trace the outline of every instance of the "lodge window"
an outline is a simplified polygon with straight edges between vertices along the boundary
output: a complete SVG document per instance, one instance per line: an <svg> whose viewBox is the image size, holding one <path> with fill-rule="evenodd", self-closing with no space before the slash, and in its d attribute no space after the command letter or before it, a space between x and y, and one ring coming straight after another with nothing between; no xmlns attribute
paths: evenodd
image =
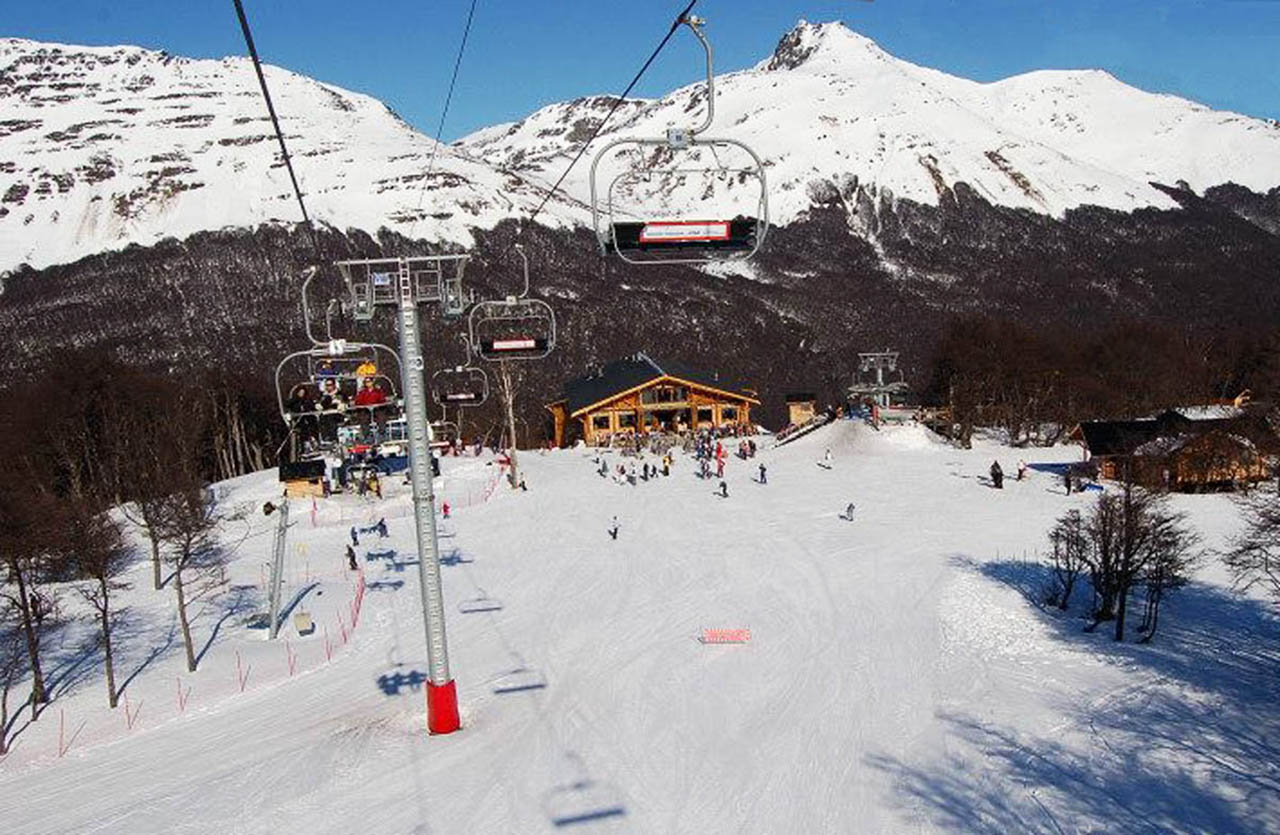
<svg viewBox="0 0 1280 835"><path fill-rule="evenodd" d="M713 409L709 407L704 407L697 410L697 419L699 423L708 423L713 422Z"/></svg>
<svg viewBox="0 0 1280 835"><path fill-rule="evenodd" d="M636 414L635 411L617 412L619 429L633 429L636 425Z"/></svg>
<svg viewBox="0 0 1280 835"><path fill-rule="evenodd" d="M737 407L725 406L721 408L721 417L723 422L737 421Z"/></svg>
<svg viewBox="0 0 1280 835"><path fill-rule="evenodd" d="M687 399L687 393L685 387L673 386L658 386L641 392L641 403L648 405L682 402Z"/></svg>
<svg viewBox="0 0 1280 835"><path fill-rule="evenodd" d="M610 430L610 418L608 414L598 414L593 416L592 423L593 428L597 430Z"/></svg>

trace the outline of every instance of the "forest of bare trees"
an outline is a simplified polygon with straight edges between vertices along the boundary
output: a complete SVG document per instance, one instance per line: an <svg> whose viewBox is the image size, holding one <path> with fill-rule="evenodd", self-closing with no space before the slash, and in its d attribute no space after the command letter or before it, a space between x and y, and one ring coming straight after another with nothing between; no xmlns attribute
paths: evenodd
<svg viewBox="0 0 1280 835"><path fill-rule="evenodd" d="M114 629L122 613L116 608L124 570L136 558L125 531L131 525L149 545L154 591L174 594L190 671L197 665L187 606L219 584L222 553L210 537L219 517L209 483L264 467L274 449L272 432L253 410L260 407L228 378L200 384L139 370L97 355L72 355L50 368L37 384L10 392L0 407L0 429L16 442L8 458L8 478L0 480L0 753L15 710L29 704L34 722L51 696L45 660L49 639L66 625L58 594L74 594L87 605L104 663L107 704L116 708L120 694L115 673ZM22 702L14 702L14 684L26 680L30 688Z"/></svg>
<svg viewBox="0 0 1280 835"><path fill-rule="evenodd" d="M1263 334L1180 330L1171 327L1132 322L1090 332L1034 329L1012 320L973 315L955 319L939 341L923 389L926 402L949 409L953 435L966 445L976 426L1003 429L1012 445L1054 444L1075 424L1085 420L1133 418L1175 406L1233 397L1249 389L1256 400L1280 403L1280 332Z"/></svg>

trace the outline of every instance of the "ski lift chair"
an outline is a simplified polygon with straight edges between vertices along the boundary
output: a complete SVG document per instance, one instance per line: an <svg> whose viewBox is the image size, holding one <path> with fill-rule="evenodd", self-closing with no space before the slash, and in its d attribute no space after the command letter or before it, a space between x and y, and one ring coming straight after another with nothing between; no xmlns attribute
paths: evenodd
<svg viewBox="0 0 1280 835"><path fill-rule="evenodd" d="M713 123L715 98L712 49L700 28L704 21L688 15L679 21L690 28L703 46L706 54L706 120L695 128L669 128L664 137L617 138L603 147L595 156L589 173L593 226L602 254L614 253L630 264L664 263L694 264L725 260L746 260L756 255L768 232L768 191L764 163L747 144L733 139L700 136ZM678 185L693 177L712 177L724 183L724 190L754 182L759 195L753 204L744 205L729 218L623 219L622 199L656 180L663 186ZM601 194L600 163L620 148L631 162L627 169L611 177ZM735 165L722 164L721 155L742 159ZM704 157L709 155L715 163L709 166ZM657 149L647 159L644 150ZM675 163L681 155L686 162Z"/></svg>
<svg viewBox="0 0 1280 835"><path fill-rule="evenodd" d="M469 366L458 366L437 371L431 378L431 392L434 402L442 406L476 407L487 401L489 392L488 378L482 368Z"/></svg>
<svg viewBox="0 0 1280 835"><path fill-rule="evenodd" d="M529 261L521 247L516 246L523 262L524 290L519 296L508 296L503 300L480 301L473 306L468 320L469 330L469 342L476 356L486 361L519 360L533 360L545 358L555 347L556 325L554 311L548 303L539 299L526 297L529 291Z"/></svg>

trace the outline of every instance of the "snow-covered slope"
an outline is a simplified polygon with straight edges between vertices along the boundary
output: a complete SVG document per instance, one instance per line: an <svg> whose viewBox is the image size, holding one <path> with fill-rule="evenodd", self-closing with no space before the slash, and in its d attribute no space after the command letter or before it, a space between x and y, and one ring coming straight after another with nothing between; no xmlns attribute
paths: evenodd
<svg viewBox="0 0 1280 835"><path fill-rule="evenodd" d="M25 262L40 267L132 243L149 244L168 236L182 237L197 231L301 219L249 59L191 60L134 47L77 47L3 38L0 53L0 270ZM441 146L424 192L423 181L434 141L410 128L381 102L268 65L265 71L310 212L323 223L375 232L383 225L406 234L416 226L416 236L468 243L472 227L489 228L502 218L528 211L541 196L519 181ZM554 223L559 204L552 205L547 222Z"/></svg>
<svg viewBox="0 0 1280 835"><path fill-rule="evenodd" d="M1084 203L1129 210L1147 206L1174 207L1174 201L1148 183L1185 181L1195 191L1231 181L1259 191L1280 185L1280 125L1233 113L1217 111L1175 96L1148 94L1098 70L1033 72L992 83L975 82L899 60L839 23L813 24L802 22L782 39L774 55L750 69L717 77L715 122L708 134L747 141L766 161L775 220L784 224L798 217L830 183L845 191L855 182L870 190L932 204L954 183L965 181L992 202L1054 215ZM585 124L594 124L603 106L599 98L546 107L501 131L487 130L461 140L458 145L497 164L552 177L562 170ZM602 133L606 137L663 135L667 127L697 125L705 115L704 84L698 82L653 102L636 102ZM695 205L706 196L702 180L671 178L663 187L676 192L672 207ZM586 165L569 176L571 191L586 194Z"/></svg>
<svg viewBox="0 0 1280 835"><path fill-rule="evenodd" d="M458 509L446 525L443 577L451 656L464 723L461 733L431 739L423 730L425 652L407 488L391 482L381 503L337 496L291 516L287 594L319 624L315 634L270 644L243 623L263 602L261 587L272 523L257 508L278 489L271 472L226 484L225 506L246 511L223 532L235 555L226 596L204 601L194 629L210 646L195 674L186 674L172 631L171 591L149 592L142 559L117 648L135 722L105 708L100 667L77 639L46 648L58 696L34 726L19 717L14 752L0 763L0 804L10 831L132 833L569 832L983 832L1264 833L1280 828L1274 740L1280 729L1276 619L1265 603L1227 593L1215 562L1165 603L1156 640L1147 646L1082 631L1086 589L1070 613L1036 607L1048 571L1033 558L1055 516L1093 503L1094 492L1063 495L1055 475L1039 471L996 492L978 479L993 459L1073 460L1078 450L1009 450L983 440L957 451L915 426L874 431L842 421L790 445L726 464L727 500L696 475L693 457L678 452L672 474L629 486L600 478L588 450L522 454L529 490L484 493L489 458L446 458L440 493ZM1210 547L1219 547L1239 524L1229 496L1173 496ZM386 515L390 537L363 538L357 549L368 589L352 631L352 575L342 556L350 527ZM717 647L696 641L701 628L750 628L749 644ZM496 694L519 666L537 673L544 688ZM483 590L502 610L462 615L457 607ZM849 501L857 505L852 523L836 516ZM605 532L614 514L622 526L616 542ZM760 462L768 465L767 485L753 482ZM833 469L814 466L829 447Z"/></svg>
<svg viewBox="0 0 1280 835"><path fill-rule="evenodd" d="M1174 96L1148 94L1097 71L1041 71L985 85L901 61L841 24L801 24L784 36L774 54L750 69L719 76L713 134L746 141L765 159L774 222L788 224L819 200L895 197L933 204L957 182L966 182L992 202L1055 215L1084 203L1128 210L1176 205L1149 181L1200 189L1231 181L1259 191L1280 185L1280 127L1258 119L1217 111ZM39 268L107 249L210 229L300 218L248 59L190 60L133 47L78 47L5 39L0 48L0 271L26 261ZM440 151L425 191L423 177L433 143L373 99L268 66L267 73L311 212L322 223L374 232L384 226L421 237L469 243L470 232L528 212L586 139L614 100L601 95L548 106L515 123L485 128ZM754 211L753 183L685 174L645 182L643 214L719 216ZM669 125L696 125L705 113L704 86L701 80L660 99L626 101L602 136L661 136ZM566 181L564 194L539 217L550 225L586 222L588 155ZM855 215L853 228L868 232L874 225ZM719 162L732 168L743 160L728 155Z"/></svg>

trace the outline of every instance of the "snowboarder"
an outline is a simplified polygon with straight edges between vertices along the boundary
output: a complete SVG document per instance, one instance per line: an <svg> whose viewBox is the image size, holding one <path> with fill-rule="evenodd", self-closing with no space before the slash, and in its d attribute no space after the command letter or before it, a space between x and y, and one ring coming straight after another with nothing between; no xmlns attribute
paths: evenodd
<svg viewBox="0 0 1280 835"><path fill-rule="evenodd" d="M527 492L528 489L523 476L521 476L518 487L522 491Z"/></svg>
<svg viewBox="0 0 1280 835"><path fill-rule="evenodd" d="M725 481L721 480L719 484L720 490L720 494L722 498L727 498L728 495L727 490L727 484Z"/></svg>
<svg viewBox="0 0 1280 835"><path fill-rule="evenodd" d="M999 461L993 461L990 470L990 475L994 489L1002 489L1003 483L1003 471L998 462Z"/></svg>
<svg viewBox="0 0 1280 835"><path fill-rule="evenodd" d="M845 511L841 518L852 521L854 517L855 505L854 503L850 502L847 506Z"/></svg>
<svg viewBox="0 0 1280 835"><path fill-rule="evenodd" d="M759 465L759 483L763 485L767 483L767 472L766 467L763 463Z"/></svg>
<svg viewBox="0 0 1280 835"><path fill-rule="evenodd" d="M358 546L359 542L357 533L356 528L352 525L350 532L351 544L354 546Z"/></svg>
<svg viewBox="0 0 1280 835"><path fill-rule="evenodd" d="M346 555L350 569L354 571L358 569L356 554L352 546L348 545L346 547Z"/></svg>
<svg viewBox="0 0 1280 835"><path fill-rule="evenodd" d="M612 517L611 524L608 532L612 540L617 540L619 531L619 523L616 515Z"/></svg>
<svg viewBox="0 0 1280 835"><path fill-rule="evenodd" d="M825 469L832 469L833 457L830 449L828 447L824 454L822 462L818 464Z"/></svg>

